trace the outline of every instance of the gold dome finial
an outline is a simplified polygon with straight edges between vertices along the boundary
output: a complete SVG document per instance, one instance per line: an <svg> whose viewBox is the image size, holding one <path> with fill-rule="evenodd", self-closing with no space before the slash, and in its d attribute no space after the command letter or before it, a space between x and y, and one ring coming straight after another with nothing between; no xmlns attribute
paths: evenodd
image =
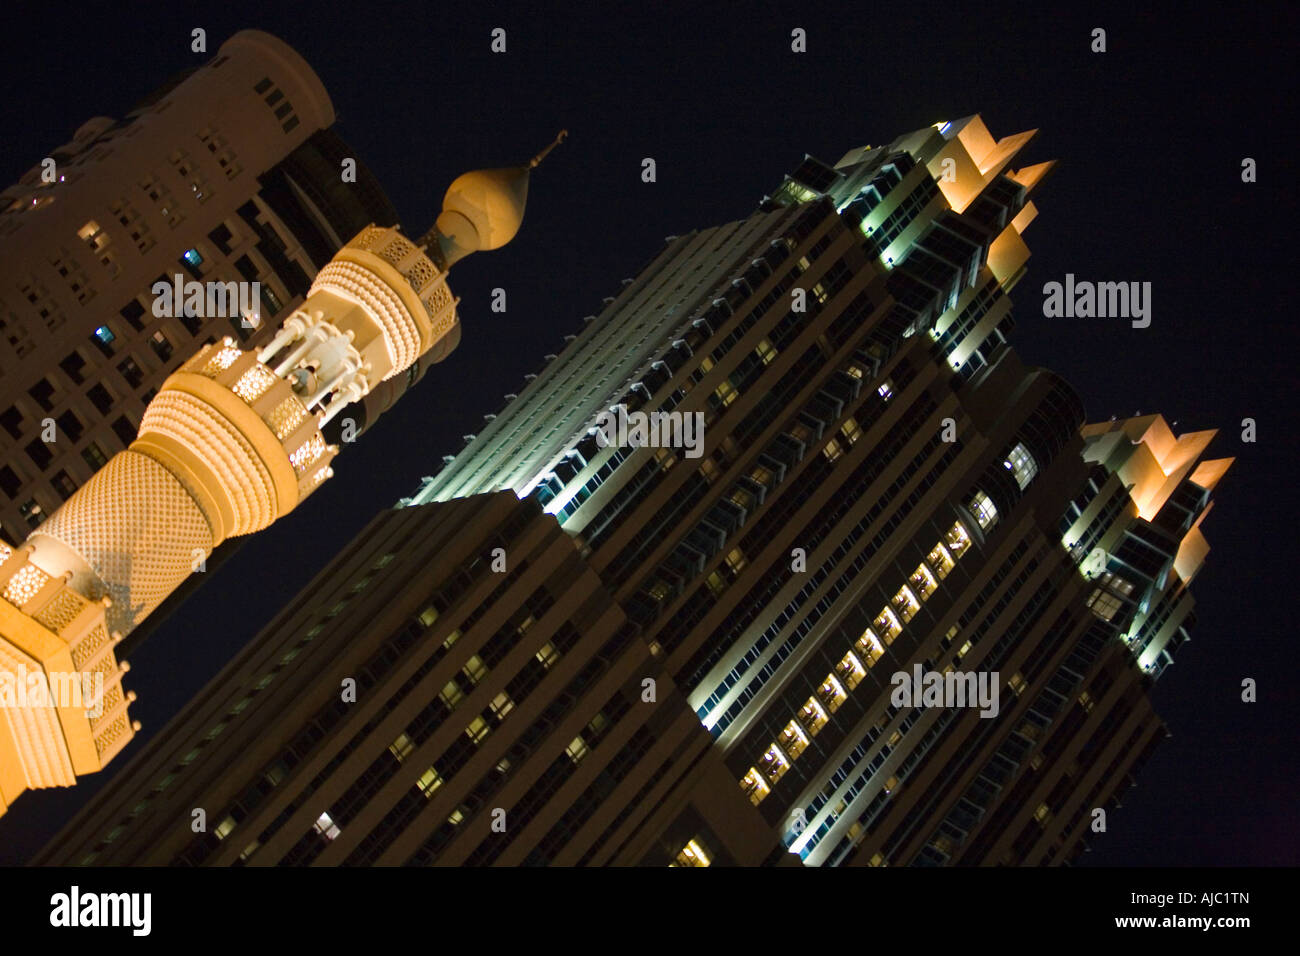
<svg viewBox="0 0 1300 956"><path fill-rule="evenodd" d="M422 244L436 243L441 255L443 267L448 267L473 252L497 249L511 241L521 226L526 202L530 171L567 137L567 130L561 130L554 141L524 166L474 171L460 175L451 185L444 196L443 207L434 227L422 240Z"/></svg>

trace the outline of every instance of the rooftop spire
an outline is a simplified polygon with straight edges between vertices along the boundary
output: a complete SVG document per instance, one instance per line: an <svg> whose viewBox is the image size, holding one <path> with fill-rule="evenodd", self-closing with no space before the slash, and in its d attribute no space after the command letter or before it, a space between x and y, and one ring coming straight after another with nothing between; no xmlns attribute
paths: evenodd
<svg viewBox="0 0 1300 956"><path fill-rule="evenodd" d="M528 165L530 169L537 167L554 148L562 143L567 137L568 133L567 129L562 129L551 143L529 161Z"/></svg>

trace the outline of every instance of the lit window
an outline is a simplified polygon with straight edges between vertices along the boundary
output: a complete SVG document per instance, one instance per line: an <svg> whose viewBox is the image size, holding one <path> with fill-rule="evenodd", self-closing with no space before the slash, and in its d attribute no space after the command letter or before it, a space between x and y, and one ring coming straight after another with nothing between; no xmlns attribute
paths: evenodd
<svg viewBox="0 0 1300 956"><path fill-rule="evenodd" d="M861 437L862 433L857 421L850 416L843 424L840 429L845 438L850 446L854 445Z"/></svg>
<svg viewBox="0 0 1300 956"><path fill-rule="evenodd" d="M548 669L553 666L561 658L559 653L549 641L535 655L536 659Z"/></svg>
<svg viewBox="0 0 1300 956"><path fill-rule="evenodd" d="M224 840L235 827L236 822L232 816L228 816L215 827L214 833L218 839Z"/></svg>
<svg viewBox="0 0 1300 956"><path fill-rule="evenodd" d="M431 606L423 611L419 618L420 623L426 627L430 626L438 619L438 611Z"/></svg>
<svg viewBox="0 0 1300 956"><path fill-rule="evenodd" d="M1020 488L1024 490L1037 473L1037 464L1033 457L1022 443L1018 443L1011 451L1003 465L1012 472Z"/></svg>
<svg viewBox="0 0 1300 956"><path fill-rule="evenodd" d="M911 620L920 607L919 601L909 587L905 585L892 597L892 603L902 621L905 623Z"/></svg>
<svg viewBox="0 0 1300 956"><path fill-rule="evenodd" d="M332 841L338 837L341 831L327 812L322 812L314 825L314 829L327 839Z"/></svg>
<svg viewBox="0 0 1300 956"><path fill-rule="evenodd" d="M874 632L868 627L857 641L856 646L867 666L873 665L884 653L884 647Z"/></svg>
<svg viewBox="0 0 1300 956"><path fill-rule="evenodd" d="M796 759L805 750L809 743L809 738L797 721L791 720L783 730L779 740L781 746L790 759Z"/></svg>
<svg viewBox="0 0 1300 956"><path fill-rule="evenodd" d="M928 554L926 559L930 567L934 569L935 573L940 580L946 577L954 565L953 558L941 542Z"/></svg>
<svg viewBox="0 0 1300 956"><path fill-rule="evenodd" d="M726 562L733 572L738 573L746 566L746 561L743 554L739 548L735 548L726 557Z"/></svg>
<svg viewBox="0 0 1300 956"><path fill-rule="evenodd" d="M94 330L94 337L104 344L111 344L115 339L115 335L109 326L105 325L101 325Z"/></svg>
<svg viewBox="0 0 1300 956"><path fill-rule="evenodd" d="M893 397L893 389L891 380L887 380L879 386L877 390L879 395L886 401Z"/></svg>
<svg viewBox="0 0 1300 956"><path fill-rule="evenodd" d="M755 349L756 353L765 364L769 364L777 357L778 352L772 344L765 338L759 342Z"/></svg>
<svg viewBox="0 0 1300 956"><path fill-rule="evenodd" d="M774 784L780 780L789 769L790 761L777 744L773 742L763 755L759 762L759 766L770 784Z"/></svg>
<svg viewBox="0 0 1300 956"><path fill-rule="evenodd" d="M577 735L566 748L565 752L576 765L589 753L589 748L582 735Z"/></svg>
<svg viewBox="0 0 1300 956"><path fill-rule="evenodd" d="M486 720L481 715L475 718L466 729L465 733L473 743L479 743L489 734L491 729Z"/></svg>
<svg viewBox="0 0 1300 956"><path fill-rule="evenodd" d="M970 546L971 542L968 533L961 522L955 522L946 535L946 544L953 557L961 557Z"/></svg>
<svg viewBox="0 0 1300 956"><path fill-rule="evenodd" d="M909 581L914 591L921 600L927 599L937 588L937 582L935 574L923 562L910 576Z"/></svg>
<svg viewBox="0 0 1300 956"><path fill-rule="evenodd" d="M884 643L889 646L901 631L901 625L896 615L890 608L886 607L879 614L874 623L875 627L883 636Z"/></svg>
<svg viewBox="0 0 1300 956"><path fill-rule="evenodd" d="M842 454L842 449L836 438L830 438L823 449L823 453L829 461L836 461Z"/></svg>
<svg viewBox="0 0 1300 956"><path fill-rule="evenodd" d="M443 780L434 767L429 767L421 776L417 781L417 787L422 794L427 798L442 785Z"/></svg>
<svg viewBox="0 0 1300 956"><path fill-rule="evenodd" d="M503 692L495 697L489 705L494 715L498 721L503 720L508 713L514 708L514 702L507 693Z"/></svg>
<svg viewBox="0 0 1300 956"><path fill-rule="evenodd" d="M413 751L414 747L414 741L403 731L398 737L390 746L389 750L399 761L403 759Z"/></svg>
<svg viewBox="0 0 1300 956"><path fill-rule="evenodd" d="M1093 612L1097 616L1103 620L1109 622L1114 618L1122 606L1120 600L1115 596L1100 589L1096 589L1087 601L1087 605Z"/></svg>
<svg viewBox="0 0 1300 956"><path fill-rule="evenodd" d="M729 380L724 379L715 390L715 394L724 406L728 405L735 401L739 394Z"/></svg>
<svg viewBox="0 0 1300 956"><path fill-rule="evenodd" d="M847 698L847 694L843 687L835 676L831 673L818 688L816 695L829 713L834 713Z"/></svg>
<svg viewBox="0 0 1300 956"><path fill-rule="evenodd" d="M470 657L465 666L463 667L462 672L473 684L478 684L488 673L488 667L479 656L475 655Z"/></svg>
<svg viewBox="0 0 1300 956"><path fill-rule="evenodd" d="M747 774L740 780L740 786L747 794L752 804L757 805L770 793L770 788L763 779L757 768L751 767Z"/></svg>
<svg viewBox="0 0 1300 956"><path fill-rule="evenodd" d="M690 840L676 856L673 863L669 864L670 867L708 867L711 863L711 856L697 837Z"/></svg>
<svg viewBox="0 0 1300 956"><path fill-rule="evenodd" d="M799 717L801 723L811 734L816 735L819 731L828 721L828 716L825 709L815 697L810 697L800 710Z"/></svg>
<svg viewBox="0 0 1300 956"><path fill-rule="evenodd" d="M863 663L854 653L849 651L836 666L836 673L847 689L852 690L858 685L866 674L866 669Z"/></svg>
<svg viewBox="0 0 1300 956"><path fill-rule="evenodd" d="M444 687L440 693L440 698L449 710L454 709L461 699L465 696L459 685L454 680L448 682Z"/></svg>
<svg viewBox="0 0 1300 956"><path fill-rule="evenodd" d="M970 508L981 528L986 529L992 525L998 516L997 508L983 491L977 491L971 499Z"/></svg>
<svg viewBox="0 0 1300 956"><path fill-rule="evenodd" d="M194 247L184 252L182 258L191 266L197 267L204 261L202 257Z"/></svg>

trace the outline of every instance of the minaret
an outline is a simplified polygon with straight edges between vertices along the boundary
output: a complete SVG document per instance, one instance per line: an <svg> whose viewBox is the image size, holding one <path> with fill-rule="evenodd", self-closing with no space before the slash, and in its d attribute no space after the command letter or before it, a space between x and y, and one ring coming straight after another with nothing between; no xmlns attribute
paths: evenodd
<svg viewBox="0 0 1300 956"><path fill-rule="evenodd" d="M402 373L427 352L443 357L459 344L458 301L447 286L448 268L471 253L499 248L513 239L522 222L530 172L567 134L562 131L552 145L523 166L466 173L451 183L434 227L415 243L396 228L370 225L349 241L317 275L305 300L258 351L245 351L230 337L204 347L167 379L146 409L136 441L113 458L16 549L0 545L0 664L10 671L63 668L86 674L89 665L115 688L126 665L114 661L111 648L144 619L227 538L259 531L292 510L333 474L332 461L340 450L322 436L323 427L380 382ZM38 721L11 705L4 711L20 744L16 750L0 739L0 814L19 788L71 784L74 774L100 768L131 736L121 692L113 741L102 745L91 721L98 756L72 754L52 720ZM80 664L72 636L81 644Z"/></svg>

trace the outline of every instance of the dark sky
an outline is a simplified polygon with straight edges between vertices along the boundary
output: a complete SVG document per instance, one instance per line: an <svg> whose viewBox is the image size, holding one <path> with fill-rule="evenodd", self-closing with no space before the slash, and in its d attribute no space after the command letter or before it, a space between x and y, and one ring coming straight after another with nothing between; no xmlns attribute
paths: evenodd
<svg viewBox="0 0 1300 956"><path fill-rule="evenodd" d="M1282 293L1296 273L1279 233L1293 222L1295 103L1287 25L1256 4L1234 6L1202 20L1185 8L1176 16L1003 12L987 4L725 5L726 14L699 13L694 4L609 5L558 15L544 5L404 4L326 8L221 2L64 9L13 10L0 37L0 129L5 140L0 180L10 184L93 115L119 116L173 73L204 61L236 30L254 26L280 36L312 63L334 100L339 132L378 176L412 235L431 225L448 182L463 170L522 162L567 126L571 138L534 174L524 229L505 250L473 256L452 272L465 332L460 348L335 463L336 477L296 512L253 539L133 656L130 681L147 740L374 514L411 490L530 373L662 247L664 237L745 217L808 152L826 161L932 123L981 111L994 137L1039 127L1021 162L1061 161L1038 195L1028 276L1015 290L1015 345L1027 361L1060 371L1082 395L1090 420L1160 411L1181 430L1222 429L1209 453L1238 457L1203 528L1213 549L1197 585L1199 625L1154 694L1171 731L1084 865L1295 864L1300 856L1294 813L1297 786L1294 603L1285 527L1296 528L1293 469L1295 336ZM1117 319L1044 319L1041 286L1070 272L1082 279L1153 282L1153 324L1140 331ZM69 790L26 794L0 823L0 863L24 860L141 746L138 741L106 771ZM1242 184L1239 165L1244 156L1258 160L1259 183ZM207 29L208 55L190 53L190 29ZM508 53L489 53L489 31L507 29ZM509 293L505 315L487 310L493 286ZM1242 677L1258 680L1259 703L1240 702ZM791 28L808 30L808 53L790 53ZM1089 52L1091 28L1107 29L1108 53ZM1242 444L1240 420L1257 418L1259 443ZM657 160L658 183L640 182L642 158Z"/></svg>

